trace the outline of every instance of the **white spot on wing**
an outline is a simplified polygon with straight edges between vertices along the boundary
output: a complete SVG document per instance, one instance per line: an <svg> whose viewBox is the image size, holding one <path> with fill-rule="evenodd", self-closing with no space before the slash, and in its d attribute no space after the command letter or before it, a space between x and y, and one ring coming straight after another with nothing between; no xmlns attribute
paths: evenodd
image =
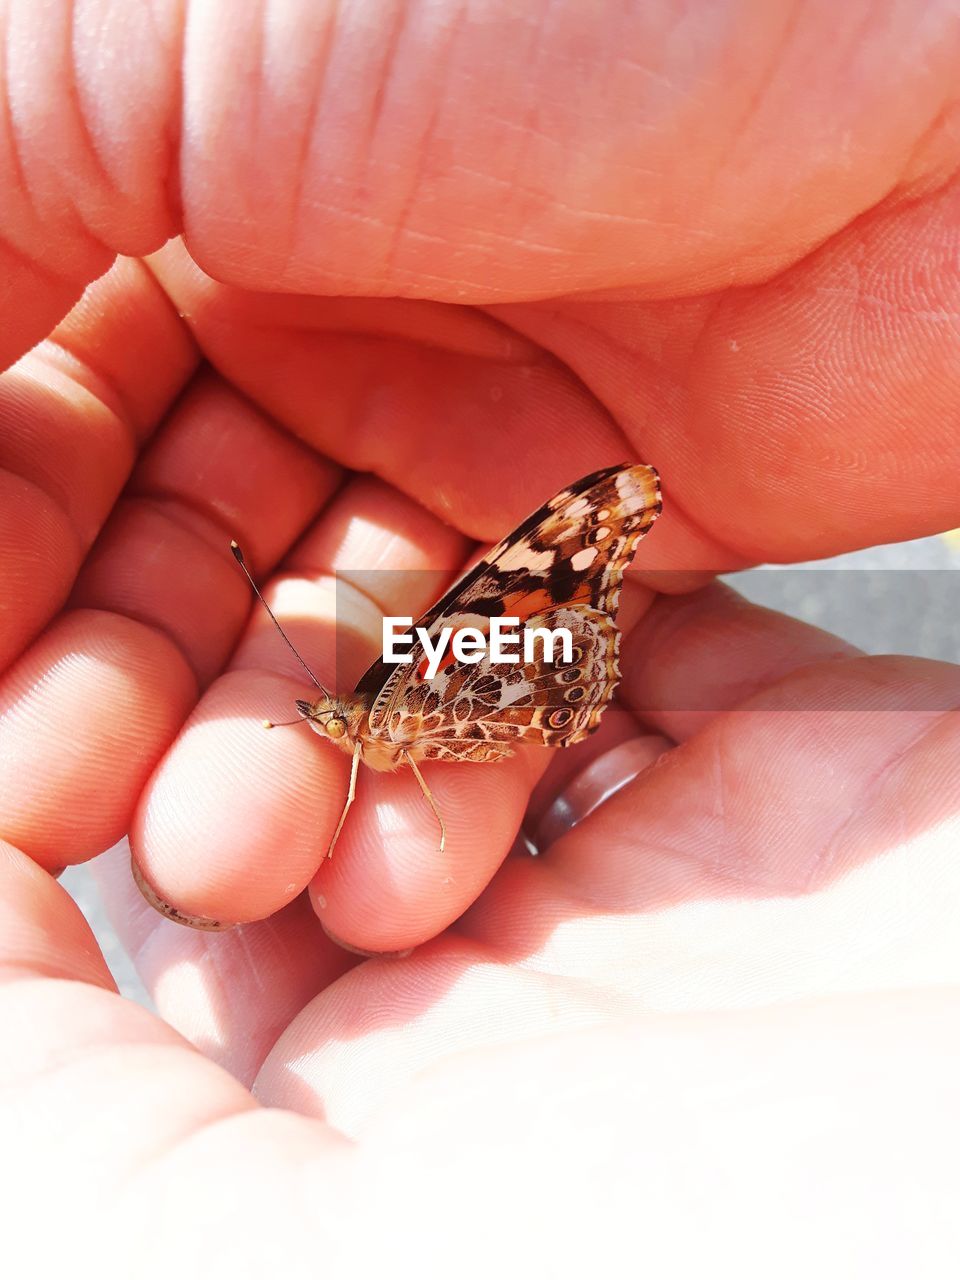
<svg viewBox="0 0 960 1280"><path fill-rule="evenodd" d="M498 559L497 566L502 569L523 569L533 573L543 573L550 569L555 560L555 553L551 550L537 552L530 544L519 543L507 551Z"/></svg>
<svg viewBox="0 0 960 1280"><path fill-rule="evenodd" d="M587 512L590 506L589 500L585 496L580 496L568 504L564 510L564 514L569 517L576 517Z"/></svg>

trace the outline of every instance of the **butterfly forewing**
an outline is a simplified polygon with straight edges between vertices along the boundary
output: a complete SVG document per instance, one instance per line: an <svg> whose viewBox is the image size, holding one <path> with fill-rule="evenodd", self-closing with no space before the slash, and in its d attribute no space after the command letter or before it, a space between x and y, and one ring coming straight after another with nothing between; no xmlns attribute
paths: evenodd
<svg viewBox="0 0 960 1280"><path fill-rule="evenodd" d="M434 637L444 627L482 626L492 617L517 617L522 627L569 628L573 641L573 662L544 662L541 649L532 662L492 663L486 654L479 663L465 664L450 658L432 680L425 679L422 646L414 644L411 663L395 666L375 663L358 684L357 692L372 700L367 736L403 744L413 755L430 759L491 760L510 754L512 743L528 742L554 746L570 745L594 730L619 678L617 656L619 637L615 622L623 573L661 508L657 473L651 466L615 466L594 473L553 497L456 583L416 624Z"/></svg>

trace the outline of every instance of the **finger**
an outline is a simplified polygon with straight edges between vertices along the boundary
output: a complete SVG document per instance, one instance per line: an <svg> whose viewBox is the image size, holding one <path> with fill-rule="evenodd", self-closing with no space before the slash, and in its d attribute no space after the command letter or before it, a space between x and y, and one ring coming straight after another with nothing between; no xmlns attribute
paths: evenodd
<svg viewBox="0 0 960 1280"><path fill-rule="evenodd" d="M653 763L675 742L694 735L712 717L739 704L756 692L807 663L855 655L858 651L836 637L775 612L754 606L720 583L683 596L652 598L628 575L621 618L627 618L621 660L623 678L617 692L625 707L613 706L605 715L600 730L584 743L556 758L533 793L525 824L537 848L544 849ZM659 734L644 732L642 724L659 730Z"/></svg>
<svg viewBox="0 0 960 1280"><path fill-rule="evenodd" d="M362 1138L372 1116L409 1082L450 1056L579 1028L596 1027L631 1012L631 1002L561 978L522 970L490 955L473 943L448 933L405 957L371 960L360 965L338 983L336 989L308 1003L270 1051L256 1080L255 1091L265 1104L322 1118L356 1141Z"/></svg>
<svg viewBox="0 0 960 1280"><path fill-rule="evenodd" d="M621 661L623 679L617 693L636 718L678 742L700 731L714 716L738 706L756 693L805 665L856 656L860 651L838 637L773 610L754 605L723 584L715 584L684 596L658 596L636 626L625 635Z"/></svg>
<svg viewBox="0 0 960 1280"><path fill-rule="evenodd" d="M159 1193L181 1227L187 1223L198 1187L185 1194L184 1176L231 1185L231 1213L243 1201L261 1230L266 1211L282 1234L297 1180L314 1159L332 1160L331 1177L340 1177L338 1142L332 1133L285 1118L278 1122L262 1111L244 1087L193 1049L168 1025L118 994L85 921L65 890L21 852L4 845L0 851L0 995L0 1078L5 1155L18 1169L17 1208L5 1230L5 1244L14 1256L29 1256L41 1271L59 1275L74 1266L77 1247L101 1224L104 1204L115 1205L135 1183L152 1200ZM124 1253L134 1256L149 1231L150 1214L120 1217ZM51 1235L41 1229L54 1202L61 1230ZM181 1206L171 1208L170 1193L184 1196ZM175 1168L182 1159L192 1172L184 1175ZM203 1215L210 1230L209 1206Z"/></svg>
<svg viewBox="0 0 960 1280"><path fill-rule="evenodd" d="M954 812L960 789L939 783L945 761L959 746L960 667L917 659L852 657L800 668L708 724L702 732L671 755L670 765L652 771L637 783L655 805L658 797L681 795L683 772L707 774L709 762L717 761L716 772L685 820L687 849L702 848L702 873L708 878L735 876L758 892L808 890L846 872L882 850L884 844L901 840ZM922 786L884 842L890 804L941 752L936 786ZM713 815L721 804L728 833L717 846L711 844L706 828L718 829ZM658 829L679 825L677 809L662 811ZM617 806L630 807L626 797L612 806L609 820L614 820ZM598 812L597 819L606 829L607 818Z"/></svg>
<svg viewBox="0 0 960 1280"><path fill-rule="evenodd" d="M305 449L215 376L202 375L188 390L133 475L130 485L78 579L71 603L84 607L104 608L142 618L175 640L204 686L223 667L249 611L249 594L228 550L231 538L242 538L254 565L274 563L332 493L340 478L336 468Z"/></svg>
<svg viewBox="0 0 960 1280"><path fill-rule="evenodd" d="M180 311L189 316L198 341L219 369L309 444L352 468L374 472L466 534L486 542L498 541L534 504L530 483L535 476L537 496L547 497L600 466L643 455L639 441L629 445L606 404L547 351L481 312L407 300L323 299L249 294L213 281L197 268L181 245L170 244L150 264ZM704 580L687 567L704 561L704 535L675 510L643 547L641 569L669 569L655 576L658 588L683 592ZM705 558L712 573L718 560L712 544Z"/></svg>
<svg viewBox="0 0 960 1280"><path fill-rule="evenodd" d="M10 669L0 686L4 716L0 754L0 831L47 865L59 866L87 858L114 844L127 831L138 794L194 702L197 688L227 656L247 615L250 599L227 547L230 525L242 536L255 526L254 553L275 557L307 521L337 481L336 469L315 460L237 395L204 380L185 397L133 480L129 497L111 519L76 586L72 608ZM45 787L24 786L24 763L34 761ZM285 501L263 511L276 490L285 491Z"/></svg>
<svg viewBox="0 0 960 1280"><path fill-rule="evenodd" d="M923 200L886 203L860 219L791 270L789 277L723 295L701 319L694 352L661 372L668 383L681 376L686 393L682 414L653 415L642 422L643 442L652 460L671 458L664 492L727 553L715 566L730 564L730 557L781 562L818 558L865 545L910 539L943 531L960 523L960 500L952 479L960 465L960 443L953 426L960 411L960 350L942 318L960 307L960 276L955 249L960 205L960 179L954 178Z"/></svg>
<svg viewBox="0 0 960 1280"><path fill-rule="evenodd" d="M262 719L282 720L308 680L259 608L233 660L233 670L212 685L144 797L130 834L134 853L146 879L161 899L183 914L228 922L263 918L294 898L312 878L324 857L346 793L348 758L301 726L264 732ZM298 549L292 563L303 568L269 583L266 597L310 666L327 681L334 666L334 632L340 652L353 649L354 676L380 649L380 612L418 611L437 596L437 576L423 571L461 561L467 548L460 536L381 483L361 478L344 489ZM366 940L338 930L335 903L361 888L360 899L369 899L374 877L393 883L384 873L385 837L377 835L364 872L356 851L379 812L397 828L386 845L399 841L436 851L437 825L411 777L380 779L365 769L357 803L334 859L336 867L354 861L354 882L328 894L333 932L363 948ZM364 579L377 596L363 594L348 574L337 588L330 577L361 554L366 562L394 566ZM386 789L398 782L400 795Z"/></svg>
<svg viewBox="0 0 960 1280"><path fill-rule="evenodd" d="M590 773L594 762L611 755L617 756L621 747L626 746L627 752L632 750L631 744L650 735L645 735L639 723L618 701L614 701L604 712L598 729L583 741L565 750L553 752L545 771L532 792L524 818L524 831L535 847L540 847L541 841L551 842L559 835L559 830L547 839L543 827L544 822L551 826L562 821L563 808L569 803L567 788L576 787L581 776ZM575 811L570 808L571 821Z"/></svg>
<svg viewBox="0 0 960 1280"><path fill-rule="evenodd" d="M225 932L186 930L165 919L146 903L131 878L129 845L124 841L91 864L91 871L101 891L106 910L121 943L132 959L159 1015L211 1060L249 1087L280 1034L307 1003L356 963L356 959L326 937L304 895L269 919Z"/></svg>
<svg viewBox="0 0 960 1280"><path fill-rule="evenodd" d="M0 833L50 869L87 859L118 840L127 829L136 796L197 695L195 681L179 652L166 637L133 619L96 611L74 610L58 619L0 681Z"/></svg>
<svg viewBox="0 0 960 1280"><path fill-rule="evenodd" d="M369 953L400 952L436 936L462 914L490 881L514 842L532 788L547 763L542 750L529 748L508 759L484 768L433 761L420 768L444 823L445 843L441 851L438 821L410 773L365 775L358 785L363 788L340 837L335 857L323 862L310 886L311 901L327 933L336 940Z"/></svg>
<svg viewBox="0 0 960 1280"><path fill-rule="evenodd" d="M612 985L658 1007L713 1007L778 999L804 992L935 982L934 974L960 976L960 948L947 921L960 893L951 835L960 812L960 670L911 658L850 658L799 668L706 727L608 800L539 859L510 863L458 928L486 946L557 973Z"/></svg>
<svg viewBox="0 0 960 1280"><path fill-rule="evenodd" d="M70 980L93 985L114 992L116 987L89 925L66 893L46 871L5 841L0 841L0 881L4 888L0 903L0 985L15 974Z"/></svg>
<svg viewBox="0 0 960 1280"><path fill-rule="evenodd" d="M923 199L884 201L788 270L746 288L681 299L629 304L566 299L556 305L514 304L490 309L496 317L555 356L614 417L631 450L661 470L665 515L639 557L644 566L667 570L654 585L670 594L702 583L681 583L692 567L715 571L760 561L784 562L820 558L858 547L938 533L960 524L960 501L954 480L960 461L955 425L960 409L960 358L952 327L942 321L960 306L955 236L960 208L960 180L937 182Z"/></svg>
<svg viewBox="0 0 960 1280"><path fill-rule="evenodd" d="M64 602L82 558L97 535L129 473L139 449L185 381L197 360L194 346L161 290L141 264L124 259L94 285L48 340L0 377L0 576L4 605L0 613L0 670L10 662Z"/></svg>
<svg viewBox="0 0 960 1280"><path fill-rule="evenodd" d="M833 1242L838 1198L878 1162L872 1139L910 1151L909 1187L930 1153L918 1134L916 1083L922 1077L926 1110L919 1132L940 1137L955 1087L954 1007L949 998L908 995L748 1012L725 1019L656 1019L572 1028L559 1001L555 1031L524 1045L489 1045L418 1071L430 1035L434 1058L484 1036L486 1019L469 1018L479 999L512 1041L541 1016L557 981L515 972L527 990L515 992L462 964L426 978L382 985L382 967L368 966L372 981L343 1002L326 1041L356 1046L356 1070L348 1078L344 1062L331 1063L354 1098L331 1101L363 1136L360 1144L347 1143L328 1125L253 1103L248 1092L144 1010L94 986L24 972L6 951L0 1010L5 1031L0 1054L5 1154L18 1170L4 1240L13 1256L28 1256L44 1274L69 1271L77 1249L104 1225L104 1206L131 1201L113 1225L118 1245L145 1276L169 1273L169 1250L143 1251L162 1203L189 1271L197 1257L210 1272L211 1230L229 1271L269 1246L271 1260L293 1275L315 1256L317 1239L354 1274L384 1274L399 1247L410 1257L439 1220L445 1269L451 1270L485 1190L500 1218L521 1209L548 1216L561 1198L574 1222L584 1215L584 1185L569 1188L579 1153L587 1160L600 1139L627 1177L654 1134L645 1180L655 1190L669 1171L665 1209L681 1205L695 1159L699 1198L713 1202L730 1186L730 1160L712 1158L729 1137L729 1115L716 1127L716 1091L742 1101L736 1128L749 1134L741 1172L758 1171L748 1200L776 1224L757 1256L758 1273L788 1229L796 1206L783 1211L783 1182L769 1172L786 1167L791 1178L810 1147L807 1126L796 1139L798 1107L814 1093L844 1133L841 1155L849 1157L851 1117L865 1160L845 1160L817 1203L821 1235ZM593 1259L612 1190L609 1178L586 1195L588 1221L574 1239L580 1271ZM675 1213L664 1230L658 1203L649 1217L654 1262L675 1257L683 1220ZM574 1080L582 1101L566 1136L571 1158L550 1164L550 1141ZM851 1238L870 1238L870 1252L853 1269L868 1273L875 1254L876 1195L870 1194ZM955 1197L946 1156L928 1181L945 1222ZM427 1012L409 1038L389 1022L402 999ZM629 1224L609 1248L610 1270L629 1248L637 1226L627 1204L616 1220ZM908 1244L928 1239L929 1197L908 1229ZM704 1249L698 1236L689 1254L694 1272L708 1270L717 1242ZM390 1230L363 1234L351 1228L371 1209ZM570 1237L547 1260L560 1272L570 1257ZM684 1159L670 1164L678 1140L675 1112L689 1121L679 1140ZM758 1070L769 1086L759 1111L752 1081ZM414 1146L421 1153L411 1177L397 1178ZM822 1185L821 1150L803 1180ZM16 891L0 866L0 903ZM77 913L66 894L53 885L62 914ZM499 1240L485 1253L484 1271L495 1269ZM47 1231L50 1203L58 1204L58 1232ZM526 1269L535 1272L544 1255L539 1241ZM732 1206L742 1204L744 1179L738 1176ZM539 1153L516 1168L516 1150ZM310 1063L289 1057L290 1073ZM633 1127L624 1132L624 1098ZM704 1062L720 1065L704 1080Z"/></svg>
<svg viewBox="0 0 960 1280"><path fill-rule="evenodd" d="M452 301L498 301L637 285L684 293L778 273L788 261L860 214L909 175L934 173L956 161L948 124L958 41L947 12L928 4L922 24L894 9L883 22L837 27L832 9L816 3L791 20L778 8L739 13L690 37L683 6L564 6L542 18L482 3L466 38L452 10L415 12L398 3L372 25L366 4L338 14L335 33L331 11L294 5L264 39L256 10L243 11L225 34L215 4L192 14L185 58L185 140L181 163L185 227L195 255L213 275L259 290L443 297ZM571 49L583 50L575 105L567 95ZM883 66L888 75L851 77L845 72L854 53L867 66ZM497 65L496 112L487 109L490 65ZM239 104L234 92L239 66L252 90ZM623 50L643 50L643 70L626 64ZM828 42L838 53L829 64L816 55ZM776 140L789 135L795 141L786 156Z"/></svg>
<svg viewBox="0 0 960 1280"><path fill-rule="evenodd" d="M638 721L615 699L604 712L598 728L584 740L561 751L553 752L544 774L532 792L525 821L538 822L553 797L593 759L636 735L639 731Z"/></svg>
<svg viewBox="0 0 960 1280"><path fill-rule="evenodd" d="M6 193L4 273L15 285L8 308L37 339L83 284L108 266L111 252L148 253L184 224L200 258L215 275L260 289L443 296L456 303L628 287L685 293L773 274L894 190L940 179L955 161L949 123L957 44L947 8L925 5L923 22L896 9L882 22L838 29L830 7L814 4L792 23L779 11L711 28L690 48L682 7L617 11L600 23L574 5L533 24L488 3L465 41L452 13L420 15L413 38L397 38L407 7L396 5L389 20L371 23L367 4L340 14L303 5L284 8L265 41L256 9L244 10L224 33L216 4L190 12L175 2L105 22L99 4L80 11L64 4L11 6L3 15L10 105L0 156ZM568 51L590 49L580 68L576 110L566 101ZM498 65L498 113L484 109L490 63ZM851 77L845 72L853 54L888 75ZM624 48L645 50L644 75L624 65ZM839 52L829 65L812 53L829 41ZM77 88L52 103L47 88L52 82ZM730 49L750 49L730 75ZM787 159L776 142L789 132L795 142ZM526 128L530 102L538 104L537 130ZM249 89L241 103L233 91L240 75Z"/></svg>
<svg viewBox="0 0 960 1280"><path fill-rule="evenodd" d="M0 18L5 60L5 114L0 136L0 187L4 192L0 260L5 292L0 328L0 368L44 338L80 296L85 286L108 270L116 252L141 256L161 245L177 228L169 182L180 107L179 47L183 16L180 4L161 5L150 11L135 6L107 15L98 3L78 11L71 4L6 5ZM50 84L62 85L66 91L51 98Z"/></svg>
<svg viewBox="0 0 960 1280"><path fill-rule="evenodd" d="M530 476L545 497L604 464L623 461L630 450L606 408L549 355L488 316L461 307L390 300L322 299L251 295L204 277L180 246L170 245L150 263L180 312L189 316L198 341L217 368L309 444L354 470L374 472L473 538L499 539L515 519L531 510Z"/></svg>

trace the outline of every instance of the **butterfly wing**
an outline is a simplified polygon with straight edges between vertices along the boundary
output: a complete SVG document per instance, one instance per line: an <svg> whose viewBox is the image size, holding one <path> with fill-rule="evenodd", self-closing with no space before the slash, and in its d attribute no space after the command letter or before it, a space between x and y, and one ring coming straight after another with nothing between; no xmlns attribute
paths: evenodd
<svg viewBox="0 0 960 1280"><path fill-rule="evenodd" d="M539 655L530 662L493 663L486 653L478 664L450 662L430 681L414 680L404 685L385 711L389 717L378 731L381 736L406 748L418 758L487 761L509 755L517 743L567 747L593 732L618 680L617 655L619 632L609 616L598 611L577 606L558 609L530 620L530 626L568 627L573 641L570 660L545 663Z"/></svg>
<svg viewBox="0 0 960 1280"><path fill-rule="evenodd" d="M623 576L640 540L661 512L658 475L651 466L613 466L588 476L552 498L456 583L417 623L433 638L444 628L488 627L490 617L518 617L522 628L567 626L573 639L573 663L546 662L491 663L488 653L479 663L461 664L450 656L432 680L426 680L426 656L419 642L413 646L411 663L395 666L376 662L357 685L357 692L373 700L367 730L372 736L405 745L413 754L428 758L490 760L509 754L515 741L567 746L594 731L618 681L618 632L614 623Z"/></svg>

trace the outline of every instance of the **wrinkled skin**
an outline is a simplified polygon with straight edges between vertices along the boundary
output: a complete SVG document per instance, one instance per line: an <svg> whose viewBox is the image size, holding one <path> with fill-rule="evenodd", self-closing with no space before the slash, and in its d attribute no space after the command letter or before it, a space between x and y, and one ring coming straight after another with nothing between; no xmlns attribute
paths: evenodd
<svg viewBox="0 0 960 1280"><path fill-rule="evenodd" d="M508 1252L516 1275L615 1270L618 1260L712 1274L717 1256L737 1256L740 1274L926 1274L955 1254L960 758L960 671L945 664L862 656L840 641L706 585L717 568L815 557L960 526L960 30L952 3L473 4L313 3L196 3L8 3L0 12L8 79L0 144L3 306L0 316L0 633L0 1067L7 1254L116 1249L118 1273L348 1275L489 1273ZM409 570L341 590L357 670L378 646L378 616L425 607L472 553L574 477L628 456L654 462L664 476L665 515L642 549L622 608L624 684L597 737L568 754L529 751L500 766L425 768L448 824L447 852L411 775L365 776L334 861L322 864L345 788L347 759L298 728L264 732L306 693L302 675L250 598L226 545L235 535L307 658L332 680L334 571ZM139 876L181 915L238 929L196 933L162 918L136 892L123 845L93 865L164 1022L121 1000L84 921L52 873L113 847L127 831ZM544 857L507 856L524 813Z"/></svg>

